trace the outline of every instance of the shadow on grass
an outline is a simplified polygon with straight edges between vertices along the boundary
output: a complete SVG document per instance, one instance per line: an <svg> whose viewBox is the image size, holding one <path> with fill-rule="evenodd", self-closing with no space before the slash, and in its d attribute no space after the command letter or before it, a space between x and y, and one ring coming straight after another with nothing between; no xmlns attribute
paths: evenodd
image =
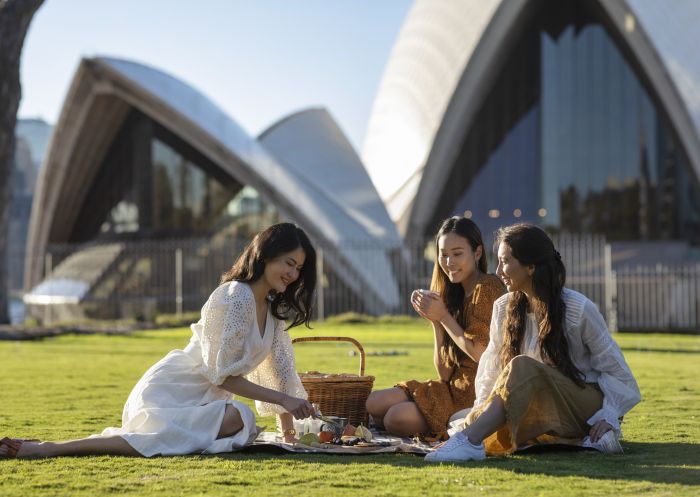
<svg viewBox="0 0 700 497"><path fill-rule="evenodd" d="M637 347L627 346L620 349L624 352L636 352L659 353L667 353L690 354L700 354L700 350L696 349L679 349L663 348L659 348Z"/></svg>
<svg viewBox="0 0 700 497"><path fill-rule="evenodd" d="M551 449L528 451L507 457L495 457L482 461L448 464L457 468L487 468L500 469L518 474L589 478L598 480L643 481L654 483L700 486L700 444L676 443L650 443L624 442L625 455L603 455L591 450ZM258 448L255 453L220 454L216 456L226 459L253 459L257 461L277 460L281 457L290 458L312 464L322 464L331 466L348 464L387 465L402 468L433 467L431 463L427 463L418 455L397 453L355 456L327 454L297 454Z"/></svg>

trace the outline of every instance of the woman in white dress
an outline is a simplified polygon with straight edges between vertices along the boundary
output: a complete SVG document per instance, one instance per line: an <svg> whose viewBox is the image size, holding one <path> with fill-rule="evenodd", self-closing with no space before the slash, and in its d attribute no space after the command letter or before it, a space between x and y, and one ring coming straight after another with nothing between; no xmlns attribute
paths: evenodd
<svg viewBox="0 0 700 497"><path fill-rule="evenodd" d="M228 452L251 444L258 434L253 412L244 404L232 398L235 394L255 400L259 415L277 414L286 442L294 441L293 418L302 419L315 413L296 371L292 346L285 322L290 319L290 327L310 323L312 298L316 280L316 254L306 234L292 223L281 223L258 233L204 304L200 320L191 326L193 336L184 350L173 350L147 371L133 389L123 410L121 428L106 428L101 434L82 439L62 442L37 442L6 438L0 441L0 457L47 457L73 455L102 454L137 456L173 455Z"/></svg>
<svg viewBox="0 0 700 497"><path fill-rule="evenodd" d="M621 417L641 400L639 388L618 346L612 338L597 307L583 295L565 287L565 268L551 240L543 230L533 225L520 224L500 229L497 235L498 257L498 273L510 292L494 302L489 344L479 363L476 379L476 401L465 421L466 428L452 436L445 444L426 456L426 460L435 462L481 460L488 454L508 454L523 446L535 444L564 443L592 446L604 452L622 452L618 441Z"/></svg>

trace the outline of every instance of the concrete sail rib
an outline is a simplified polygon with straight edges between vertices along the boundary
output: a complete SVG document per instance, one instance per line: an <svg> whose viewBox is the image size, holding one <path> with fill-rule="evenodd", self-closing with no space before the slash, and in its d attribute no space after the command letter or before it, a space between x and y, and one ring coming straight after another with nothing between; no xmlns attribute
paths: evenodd
<svg viewBox="0 0 700 497"><path fill-rule="evenodd" d="M627 0L619 1L601 0L600 2L645 74L662 106L664 113L668 118L695 173L696 180L700 182L700 60L698 56L700 12L700 2L693 0L677 0L671 6L652 0Z"/></svg>

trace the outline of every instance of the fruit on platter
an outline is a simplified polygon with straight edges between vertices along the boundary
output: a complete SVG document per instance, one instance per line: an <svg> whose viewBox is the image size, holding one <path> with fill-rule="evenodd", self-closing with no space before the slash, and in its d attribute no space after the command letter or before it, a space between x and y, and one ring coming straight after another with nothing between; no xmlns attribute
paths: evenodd
<svg viewBox="0 0 700 497"><path fill-rule="evenodd" d="M341 439L342 445L350 446L354 446L362 440L360 438L353 436L342 436Z"/></svg>
<svg viewBox="0 0 700 497"><path fill-rule="evenodd" d="M364 439L364 441L368 442L372 441L372 434L370 430L361 424L360 426L356 428L355 435L355 436L359 438Z"/></svg>
<svg viewBox="0 0 700 497"><path fill-rule="evenodd" d="M297 443L310 446L311 444L315 443L319 443L319 437L317 434L313 433L308 433L299 438L299 439Z"/></svg>
<svg viewBox="0 0 700 497"><path fill-rule="evenodd" d="M318 434L318 438L320 442L321 443L331 443L335 437L335 433L330 431L322 431Z"/></svg>
<svg viewBox="0 0 700 497"><path fill-rule="evenodd" d="M358 427L348 424L343 431L343 435L339 437L332 431L324 430L317 434L313 433L308 433L304 435L298 440L297 444L311 447L324 448L331 448L335 445L350 446L372 447L381 445L382 444L373 442L373 436L370 430L361 424Z"/></svg>

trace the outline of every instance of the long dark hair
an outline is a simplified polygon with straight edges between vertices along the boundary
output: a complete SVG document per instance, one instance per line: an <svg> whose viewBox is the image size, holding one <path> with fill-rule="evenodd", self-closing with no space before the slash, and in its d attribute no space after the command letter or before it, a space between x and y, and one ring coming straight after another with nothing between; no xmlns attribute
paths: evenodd
<svg viewBox="0 0 700 497"><path fill-rule="evenodd" d="M549 236L540 228L534 225L524 223L501 228L496 233L496 248L503 242L511 249L512 256L525 266L534 266L534 271L532 275L533 299L529 302L538 321L539 329L538 341L541 357L551 363L561 372L579 385L583 387L583 375L574 365L569 354L569 345L564 331L565 305L562 294L566 278L565 267ZM527 296L521 291L515 291L509 297L504 325L504 339L500 355L501 363L505 365L521 352L526 325L528 306Z"/></svg>
<svg viewBox="0 0 700 497"><path fill-rule="evenodd" d="M313 296L316 283L316 252L304 231L293 223L279 223L271 226L257 234L244 250L231 268L221 276L221 284L234 280L251 283L257 281L264 273L266 263L282 254L290 252L301 247L305 253L305 261L300 272L299 278L286 287L284 292L271 292L270 308L273 316L281 320L291 320L290 328L303 323L309 327L312 312Z"/></svg>
<svg viewBox="0 0 700 497"><path fill-rule="evenodd" d="M473 251L477 251L477 247L482 246L482 254L478 261L478 270L485 274L488 269L488 265L483 245L482 235L477 225L469 219L462 217L454 216L444 220L441 225L435 238L436 257L431 284L431 290L438 292L442 298L449 312L461 327L466 330L469 324L466 312L465 292L462 285L458 283L452 283L439 265L439 240L442 236L453 233L467 240ZM448 333L445 333L441 354L456 364L460 364L468 355L456 345Z"/></svg>

